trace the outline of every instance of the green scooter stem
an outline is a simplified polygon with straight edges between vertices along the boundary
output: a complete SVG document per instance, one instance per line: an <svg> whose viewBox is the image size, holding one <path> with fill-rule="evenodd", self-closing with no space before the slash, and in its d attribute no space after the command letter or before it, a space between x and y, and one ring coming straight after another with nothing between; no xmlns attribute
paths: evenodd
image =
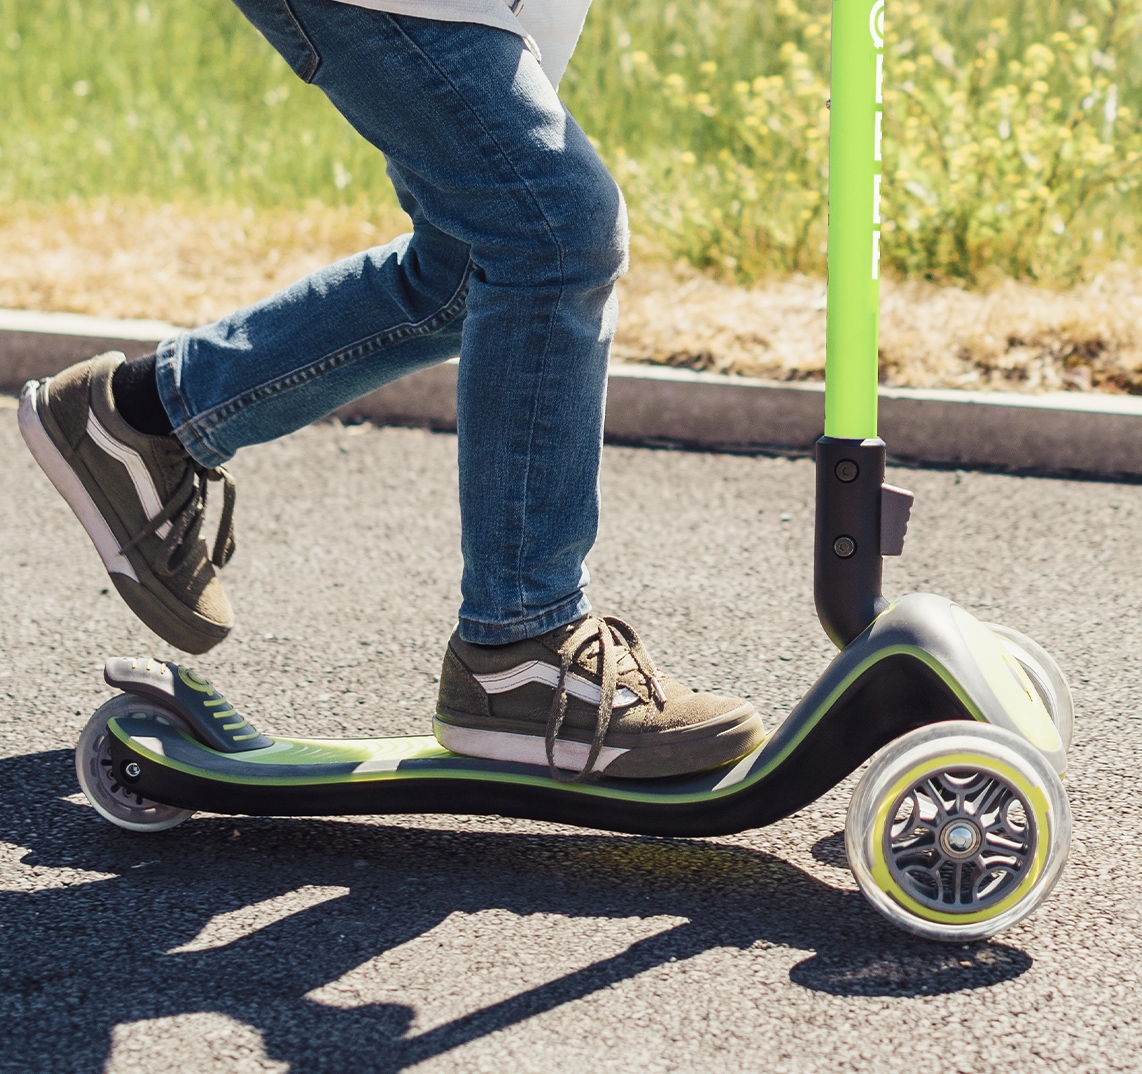
<svg viewBox="0 0 1142 1074"><path fill-rule="evenodd" d="M826 436L862 440L877 436L881 141L883 62L883 0L834 0L832 22L832 54L829 180L828 275L826 338Z"/></svg>
<svg viewBox="0 0 1142 1074"><path fill-rule="evenodd" d="M814 589L818 617L831 640L842 648L856 638L888 605L882 595L881 506L885 446L877 434L880 201L883 80L883 0L833 0L832 35L825 436L818 442Z"/></svg>

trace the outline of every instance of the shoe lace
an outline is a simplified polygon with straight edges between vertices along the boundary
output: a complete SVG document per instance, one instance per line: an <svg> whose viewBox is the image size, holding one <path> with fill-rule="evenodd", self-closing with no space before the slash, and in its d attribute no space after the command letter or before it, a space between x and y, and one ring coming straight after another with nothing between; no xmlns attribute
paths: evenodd
<svg viewBox="0 0 1142 1074"><path fill-rule="evenodd" d="M659 708L665 704L666 697L653 661L632 627L617 617L598 617L588 616L565 641L559 650L560 664L559 675L546 726L546 753L551 777L560 782L583 782L601 775L593 771L610 726L618 679L620 658L629 655ZM587 760L581 771L567 775L556 767L554 756L556 740L565 718L568 699L566 680L572 666L597 642L598 648L598 661L601 689L594 732Z"/></svg>
<svg viewBox="0 0 1142 1074"><path fill-rule="evenodd" d="M171 523L169 531L162 540L153 566L160 576L171 577L183 566L197 542L205 517L209 483L223 482L223 505L210 562L220 568L228 563L236 547L233 522L236 489L233 477L224 466L209 468L188 457L181 448L171 445L171 460L180 459L185 463L185 471L178 487L164 506L124 547L124 551L131 549L149 535L153 534L167 522Z"/></svg>

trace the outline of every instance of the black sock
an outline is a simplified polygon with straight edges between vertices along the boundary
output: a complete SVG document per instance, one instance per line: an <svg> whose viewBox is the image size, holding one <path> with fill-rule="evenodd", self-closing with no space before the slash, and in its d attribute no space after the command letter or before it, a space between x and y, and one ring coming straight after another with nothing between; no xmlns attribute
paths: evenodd
<svg viewBox="0 0 1142 1074"><path fill-rule="evenodd" d="M156 355L152 354L120 365L112 377L112 392L118 412L130 426L143 434L155 436L171 435L172 425L162 404L157 386L156 371Z"/></svg>

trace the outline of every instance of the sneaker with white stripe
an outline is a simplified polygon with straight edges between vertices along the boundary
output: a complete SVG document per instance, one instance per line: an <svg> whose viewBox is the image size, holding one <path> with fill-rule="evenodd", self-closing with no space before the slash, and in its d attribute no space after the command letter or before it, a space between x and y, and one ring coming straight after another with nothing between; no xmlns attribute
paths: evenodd
<svg viewBox="0 0 1142 1074"><path fill-rule="evenodd" d="M229 560L234 548L233 527L234 482L223 467L212 471L193 460L174 436L150 436L134 430L118 413L110 385L114 372L125 359L120 352L110 352L78 364L51 378L26 383L20 399L19 426L33 456L84 526L120 595L146 625L175 647L191 653L203 653L228 636L234 617L215 571ZM212 555L199 535L204 519L207 489L209 481L224 483L224 507Z"/></svg>
<svg viewBox="0 0 1142 1074"><path fill-rule="evenodd" d="M468 644L454 632L445 654L433 733L445 748L462 755L548 766L555 779L580 781L605 773L608 777L650 778L674 776L721 767L745 756L765 741L762 721L749 701L693 691L682 683L660 675L633 628L615 617L588 617L539 637L511 645L490 647Z"/></svg>

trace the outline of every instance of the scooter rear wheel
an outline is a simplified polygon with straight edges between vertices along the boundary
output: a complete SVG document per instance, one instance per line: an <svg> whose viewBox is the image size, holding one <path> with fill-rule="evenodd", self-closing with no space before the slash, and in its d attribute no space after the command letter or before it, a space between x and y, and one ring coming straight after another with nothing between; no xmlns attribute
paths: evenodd
<svg viewBox="0 0 1142 1074"><path fill-rule="evenodd" d="M853 794L846 821L846 847L850 866L865 897L886 919L916 935L937 941L966 942L986 938L1016 923L1035 910L1052 890L1066 861L1071 835L1071 812L1060 779L1039 751L1016 733L991 725L951 721L919 728L885 746L873 759Z"/></svg>
<svg viewBox="0 0 1142 1074"><path fill-rule="evenodd" d="M150 701L131 695L123 694L105 703L91 717L79 737L75 755L77 777L85 796L98 813L117 826L134 832L157 832L171 828L192 816L194 811L154 802L133 792L114 771L110 755L108 722L115 717L143 717L187 730L184 722L177 715Z"/></svg>
<svg viewBox="0 0 1142 1074"><path fill-rule="evenodd" d="M1063 743L1064 749L1069 751L1073 737L1074 723L1074 708L1071 692L1060 667L1048 651L1028 636L1018 631L1000 624L988 623L987 628L1000 637L1027 674L1048 711Z"/></svg>

